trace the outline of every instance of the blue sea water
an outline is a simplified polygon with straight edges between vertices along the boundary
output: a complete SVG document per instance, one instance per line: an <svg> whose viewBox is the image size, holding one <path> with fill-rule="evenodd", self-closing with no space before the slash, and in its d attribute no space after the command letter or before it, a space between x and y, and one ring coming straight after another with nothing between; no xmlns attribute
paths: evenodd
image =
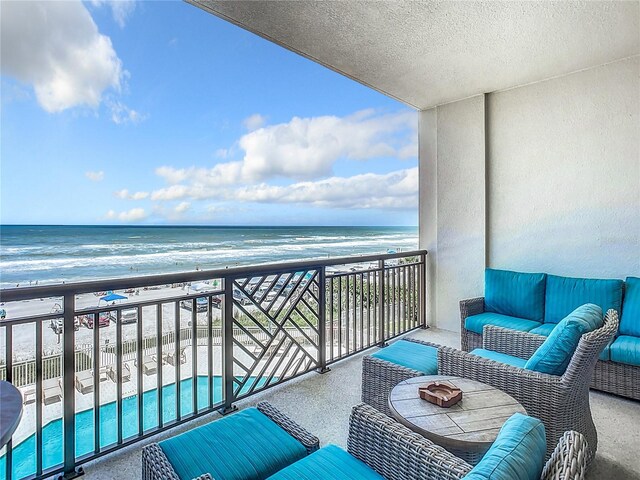
<svg viewBox="0 0 640 480"><path fill-rule="evenodd" d="M63 461L63 432L62 419L57 419L44 426L42 434L43 438L43 469L59 466ZM36 436L32 435L13 448L12 459L12 477L17 479L33 475L36 469ZM87 410L76 414L75 442L76 456L78 457L94 452L94 425L93 410ZM100 445L105 447L117 443L117 407L115 401L100 406ZM123 399L122 404L123 417L122 422L122 436L124 440L138 434L138 425L137 394ZM153 389L143 393L143 431L158 427L157 414L158 410L157 390ZM176 391L175 384L163 386L163 422L167 423L176 419ZM183 416L193 413L193 379L185 379L180 382L181 414ZM197 376L198 410L208 407L210 382L207 376ZM216 375L212 380L214 405L222 401L222 378ZM249 381L241 393L255 383L258 387L264 385L265 379L256 377ZM3 455L0 459L0 480L6 479L6 460Z"/></svg>
<svg viewBox="0 0 640 480"><path fill-rule="evenodd" d="M418 227L205 227L107 226L22 226L0 225L0 287L5 288L35 284L44 284L188 271L270 262L374 253L384 253L391 249L400 251L416 249L418 245Z"/></svg>

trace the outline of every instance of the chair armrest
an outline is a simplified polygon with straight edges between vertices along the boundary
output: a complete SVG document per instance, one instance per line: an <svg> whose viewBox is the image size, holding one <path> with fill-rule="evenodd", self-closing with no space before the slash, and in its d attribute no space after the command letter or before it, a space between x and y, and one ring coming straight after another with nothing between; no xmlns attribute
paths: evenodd
<svg viewBox="0 0 640 480"><path fill-rule="evenodd" d="M410 338L403 338L403 340L412 342L427 346L433 347L435 348L439 348L442 346L441 345L430 342L408 337Z"/></svg>
<svg viewBox="0 0 640 480"><path fill-rule="evenodd" d="M302 444L309 454L319 449L319 439L291 419L268 402L261 402L256 405L258 410L269 418Z"/></svg>
<svg viewBox="0 0 640 480"><path fill-rule="evenodd" d="M514 397L527 408L527 399L538 402L540 398L548 398L551 390L556 393L567 389L562 377L537 372L501 363L449 347L441 347L438 351L438 374L443 375L451 375L470 379L485 383L508 393ZM560 398L557 394L553 398Z"/></svg>
<svg viewBox="0 0 640 480"><path fill-rule="evenodd" d="M176 472L161 448L156 442L147 446L142 449L142 480L180 480Z"/></svg>
<svg viewBox="0 0 640 480"><path fill-rule="evenodd" d="M368 405L362 404L353 407L350 419L347 449L350 454L364 462L387 480L425 479L458 480L464 477L472 468L469 464L423 437L417 434Z"/></svg>
<svg viewBox="0 0 640 480"><path fill-rule="evenodd" d="M485 325L483 329L483 348L489 350L518 357L526 360L530 358L533 354L546 340L545 336L489 325Z"/></svg>
<svg viewBox="0 0 640 480"><path fill-rule="evenodd" d="M463 332L465 328L465 321L467 317L480 314L484 312L484 297L479 297L475 298L467 299L460 301L461 326Z"/></svg>
<svg viewBox="0 0 640 480"><path fill-rule="evenodd" d="M586 468L588 449L588 445L585 437L580 433L573 431L569 431L564 433L550 458L546 464L542 474L541 480L560 480L565 479L580 480L584 479Z"/></svg>

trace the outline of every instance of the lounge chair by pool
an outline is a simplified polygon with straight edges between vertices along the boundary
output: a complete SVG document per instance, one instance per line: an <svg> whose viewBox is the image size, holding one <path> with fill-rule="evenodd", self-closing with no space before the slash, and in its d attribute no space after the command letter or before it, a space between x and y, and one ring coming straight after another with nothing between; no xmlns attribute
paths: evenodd
<svg viewBox="0 0 640 480"><path fill-rule="evenodd" d="M157 359L155 355L149 356L144 356L142 362L142 368L143 374L148 376L153 375L157 373ZM137 360L135 360L133 365L137 366Z"/></svg>
<svg viewBox="0 0 640 480"><path fill-rule="evenodd" d="M124 383L131 381L131 373L129 365L126 363L122 363L122 377L121 382ZM106 367L107 376L115 383L117 383L117 365L110 365Z"/></svg>
<svg viewBox="0 0 640 480"><path fill-rule="evenodd" d="M94 386L93 370L84 370L75 374L75 387L78 392L85 394L93 392Z"/></svg>
<svg viewBox="0 0 640 480"><path fill-rule="evenodd" d="M61 401L63 396L62 387L59 378L54 378L52 379L44 380L42 384L43 400L43 404L48 405L53 404Z"/></svg>

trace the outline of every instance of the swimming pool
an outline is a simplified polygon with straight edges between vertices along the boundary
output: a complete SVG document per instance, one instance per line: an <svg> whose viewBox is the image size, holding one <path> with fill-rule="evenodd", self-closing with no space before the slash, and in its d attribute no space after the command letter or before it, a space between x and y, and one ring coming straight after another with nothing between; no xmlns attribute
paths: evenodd
<svg viewBox="0 0 640 480"><path fill-rule="evenodd" d="M63 428L62 419L57 419L45 425L42 431L42 448L43 470L63 463ZM36 438L34 434L13 447L12 479L18 479L35 474L36 468ZM94 413L92 409L76 413L75 418L76 457L94 452ZM117 443L117 406L115 401L100 406L100 446L105 447ZM123 440L138 434L138 418L137 395L122 399L122 428ZM143 393L143 430L149 430L158 426L158 413L157 388ZM166 423L176 419L176 385L172 384L162 387L163 421ZM183 416L193 413L193 380L189 378L180 381L181 415ZM207 408L209 404L209 377L200 375L197 379L198 410ZM222 378L216 375L213 379L213 395L214 403L222 402ZM5 459L3 455L0 459L0 479L6 480ZM247 390L254 382L259 387L265 383L266 377L259 380L251 379L243 390Z"/></svg>

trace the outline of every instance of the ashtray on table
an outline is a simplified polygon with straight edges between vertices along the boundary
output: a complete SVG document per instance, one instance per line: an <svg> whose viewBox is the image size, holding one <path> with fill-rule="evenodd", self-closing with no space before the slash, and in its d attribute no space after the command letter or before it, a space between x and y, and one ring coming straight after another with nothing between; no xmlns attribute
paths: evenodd
<svg viewBox="0 0 640 480"><path fill-rule="evenodd" d="M452 386L448 384L435 381L424 385L418 388L418 391L420 398L444 408L448 408L459 402L462 398L462 391L458 388Z"/></svg>

